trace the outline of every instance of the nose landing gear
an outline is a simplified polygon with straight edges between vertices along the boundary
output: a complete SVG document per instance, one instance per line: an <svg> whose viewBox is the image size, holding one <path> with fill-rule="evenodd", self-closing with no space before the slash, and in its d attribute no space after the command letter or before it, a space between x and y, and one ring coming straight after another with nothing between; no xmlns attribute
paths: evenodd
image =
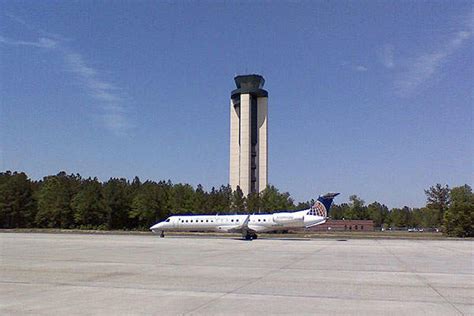
<svg viewBox="0 0 474 316"><path fill-rule="evenodd" d="M165 231L161 231L160 236L160 238L164 238L165 237L164 232Z"/></svg>

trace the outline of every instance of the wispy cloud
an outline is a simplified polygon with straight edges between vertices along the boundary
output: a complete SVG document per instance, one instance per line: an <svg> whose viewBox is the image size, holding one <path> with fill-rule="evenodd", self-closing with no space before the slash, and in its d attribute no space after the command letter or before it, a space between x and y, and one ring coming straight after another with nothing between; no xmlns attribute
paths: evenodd
<svg viewBox="0 0 474 316"><path fill-rule="evenodd" d="M66 49L63 53L67 70L75 75L77 79L81 82L84 89L90 97L96 100L99 104L102 111L102 119L106 127L116 134L123 134L132 127L127 117L126 97L123 96L122 90L115 85L100 78L99 73L96 69L88 65L82 56L76 52Z"/></svg>
<svg viewBox="0 0 474 316"><path fill-rule="evenodd" d="M17 46L30 46L40 48L53 48L56 46L57 42L54 40L47 38L40 37L37 41L30 41L14 40L0 36L0 43L8 45Z"/></svg>
<svg viewBox="0 0 474 316"><path fill-rule="evenodd" d="M357 65L353 67L354 70L360 72L365 72L369 69L368 68L362 65Z"/></svg>
<svg viewBox="0 0 474 316"><path fill-rule="evenodd" d="M25 28L33 32L41 35L42 36L47 37L58 40L67 41L68 39L58 34L54 33L48 32L38 27L32 25L25 20L15 15L10 12L5 12L4 15L9 18L13 21L21 25Z"/></svg>
<svg viewBox="0 0 474 316"><path fill-rule="evenodd" d="M421 53L409 62L405 71L401 73L399 77L395 82L395 89L397 94L403 97L408 96L415 92L424 84L434 77L438 72L443 63L457 50L467 41L472 37L472 30L470 29L470 25L467 25L465 30L459 31L453 34L449 40L441 46L429 53Z"/></svg>
<svg viewBox="0 0 474 316"><path fill-rule="evenodd" d="M386 44L381 47L377 53L377 56L379 60L383 65L384 67L389 68L389 69L394 67L395 66L394 59L394 49L393 45L389 44Z"/></svg>
<svg viewBox="0 0 474 316"><path fill-rule="evenodd" d="M50 34L53 38L45 36L40 37L35 41L27 41L12 39L0 36L0 44L11 46L23 46L41 49L50 49L60 53L63 58L66 71L70 72L78 81L83 91L96 101L95 104L100 113L100 117L106 129L117 135L126 135L132 126L128 118L128 99L122 89L110 82L104 80L99 70L89 65L81 54L65 45L66 40L62 37L42 30L36 30L42 34ZM23 20L15 16L7 15L12 19L30 29L32 27Z"/></svg>
<svg viewBox="0 0 474 316"><path fill-rule="evenodd" d="M359 64L354 64L347 61L342 61L340 64L341 66L349 69L353 71L360 72L364 72L368 71L368 68L366 66Z"/></svg>

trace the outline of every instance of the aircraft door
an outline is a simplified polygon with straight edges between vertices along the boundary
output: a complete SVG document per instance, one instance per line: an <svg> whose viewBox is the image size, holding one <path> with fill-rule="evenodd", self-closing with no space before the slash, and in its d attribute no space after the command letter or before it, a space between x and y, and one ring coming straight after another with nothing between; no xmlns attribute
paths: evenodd
<svg viewBox="0 0 474 316"><path fill-rule="evenodd" d="M175 218L175 221L173 225L174 229L179 230L181 226L181 220L179 218Z"/></svg>

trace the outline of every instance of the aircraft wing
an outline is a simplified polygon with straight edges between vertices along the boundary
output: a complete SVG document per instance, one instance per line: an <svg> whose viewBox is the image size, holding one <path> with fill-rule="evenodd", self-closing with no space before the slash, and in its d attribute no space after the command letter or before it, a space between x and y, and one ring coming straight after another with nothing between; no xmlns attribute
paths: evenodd
<svg viewBox="0 0 474 316"><path fill-rule="evenodd" d="M232 228L228 230L228 232L235 233L241 233L245 235L247 232L251 232L255 233L256 231L253 229L249 228L249 227L248 223L250 222L250 217L251 215L249 214L241 225Z"/></svg>

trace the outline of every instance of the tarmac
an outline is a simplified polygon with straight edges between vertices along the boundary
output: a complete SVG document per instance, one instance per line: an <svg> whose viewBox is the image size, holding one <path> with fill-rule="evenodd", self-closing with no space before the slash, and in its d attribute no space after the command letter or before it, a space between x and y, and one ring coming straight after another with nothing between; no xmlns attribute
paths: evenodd
<svg viewBox="0 0 474 316"><path fill-rule="evenodd" d="M159 237L152 235L103 235L20 233L0 233L0 315L7 315L126 315L268 315L272 314L309 315L355 314L474 315L474 291L473 240L468 240L298 239L259 239L252 241L244 241L237 238L199 237Z"/></svg>

